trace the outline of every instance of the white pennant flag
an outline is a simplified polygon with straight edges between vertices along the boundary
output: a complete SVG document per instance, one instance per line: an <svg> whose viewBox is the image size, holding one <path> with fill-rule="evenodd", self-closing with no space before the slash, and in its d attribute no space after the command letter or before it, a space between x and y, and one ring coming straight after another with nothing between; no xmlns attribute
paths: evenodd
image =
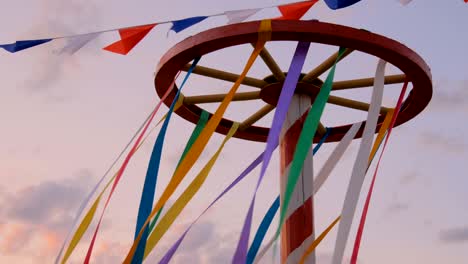
<svg viewBox="0 0 468 264"><path fill-rule="evenodd" d="M228 24L240 23L256 13L262 9L258 8L256 9L249 9L233 11L227 11L224 13L228 19Z"/></svg>
<svg viewBox="0 0 468 264"><path fill-rule="evenodd" d="M96 33L92 33L71 37L67 40L67 44L57 53L62 54L66 53L70 55L72 55L75 53L89 42L97 37L100 33Z"/></svg>
<svg viewBox="0 0 468 264"><path fill-rule="evenodd" d="M402 5L407 5L413 0L399 0Z"/></svg>

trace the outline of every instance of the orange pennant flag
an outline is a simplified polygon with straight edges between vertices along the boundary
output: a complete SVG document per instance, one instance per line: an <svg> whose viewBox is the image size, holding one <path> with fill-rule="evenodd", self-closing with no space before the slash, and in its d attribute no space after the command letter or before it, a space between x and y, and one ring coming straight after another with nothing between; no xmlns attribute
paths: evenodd
<svg viewBox="0 0 468 264"><path fill-rule="evenodd" d="M299 20L314 4L318 2L318 0L309 0L311 1L306 1L302 2L289 4L278 6L278 8L282 15L282 16L275 19L280 20Z"/></svg>
<svg viewBox="0 0 468 264"><path fill-rule="evenodd" d="M128 54L157 24L152 24L150 25L140 26L124 29L119 30L119 33L121 40L115 42L103 48L105 50L116 53L124 55Z"/></svg>

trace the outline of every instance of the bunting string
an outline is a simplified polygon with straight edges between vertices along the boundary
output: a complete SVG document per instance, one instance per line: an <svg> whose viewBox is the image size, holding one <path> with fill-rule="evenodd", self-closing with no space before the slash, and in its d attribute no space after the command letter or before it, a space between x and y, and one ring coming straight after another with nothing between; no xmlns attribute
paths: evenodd
<svg viewBox="0 0 468 264"><path fill-rule="evenodd" d="M227 24L238 23L242 22L262 10L276 7L281 14L277 19L299 19L319 0L310 0L280 5L273 5L252 9L245 9L235 10L203 16L198 16L175 20L162 21L139 25L128 26L119 28L108 29L86 33L52 37L30 40L21 40L8 44L0 44L0 48L3 48L6 52L14 53L50 42L54 40L63 39L68 39L65 47L60 50L58 54L74 54L89 42L103 33L118 31L120 38L121 39L103 48L104 50L123 55L127 55L156 25L171 24L171 28L168 30L178 33L192 26L201 22L207 18L224 16L228 19Z"/></svg>

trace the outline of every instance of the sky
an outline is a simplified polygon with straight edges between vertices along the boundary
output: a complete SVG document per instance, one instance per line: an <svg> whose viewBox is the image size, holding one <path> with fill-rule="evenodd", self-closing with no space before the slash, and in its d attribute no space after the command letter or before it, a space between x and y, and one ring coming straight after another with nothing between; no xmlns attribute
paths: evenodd
<svg viewBox="0 0 468 264"><path fill-rule="evenodd" d="M72 56L56 54L66 41L60 40L14 54L0 50L0 101L0 146L0 254L0 263L43 263L53 261L81 202L108 168L159 100L153 85L154 73L160 57L172 46L189 36L210 28L226 25L226 18L216 16L178 34L167 34L170 25L158 25L127 57L101 50L118 39L117 32L104 33ZM329 10L321 0L303 17L365 29L395 39L417 52L431 68L434 93L429 106L416 118L395 129L381 164L361 247L359 263L468 263L468 227L468 180L465 175L468 146L466 118L468 113L468 63L465 53L468 42L466 31L468 6L461 1L414 0L406 7L393 0L363 0L354 6L338 11ZM5 3L0 10L0 44L17 40L69 35L243 9L290 3L295 1L240 0L236 1L199 0L145 1L99 1L22 0ZM190 232L174 259L173 263L226 263L231 259L259 172L258 168L210 210ZM149 157L157 134L157 129L130 163L107 210L95 248L93 263L115 263L121 261L131 245L141 192ZM200 213L264 148L264 144L233 139L227 144L201 191L184 211L150 257L150 264L158 259ZM316 196L316 230L322 231L340 212L359 141L355 140L323 188ZM168 130L156 194L160 195L166 185L194 125L174 115ZM279 160L276 151L257 195L253 231L279 191ZM251 48L242 45L202 57L200 64L240 73ZM336 79L373 77L378 58L355 52L338 65ZM185 89L186 94L219 93L231 88L229 83L213 81L192 75ZM328 126L363 120L364 113L326 105L323 122ZM287 69L293 54L295 43L280 42L266 45L283 69ZM336 47L312 45L304 67L310 69L335 51ZM260 102L249 102L242 105L234 102L225 115L241 121L261 106ZM216 133L187 178L191 179L215 151L224 137ZM317 249L318 263L329 263L337 232L331 232ZM80 263L84 258L91 234L86 234L69 263ZM390 85L385 89L384 104L391 107L395 104L400 85ZM315 169L322 165L335 145L326 143L314 159ZM369 102L371 88L336 94ZM259 59L248 75L262 77L269 72ZM279 16L274 8L257 13L252 20ZM364 194L369 189L369 174L363 188L356 215L360 215ZM169 202L174 201L190 181L183 181ZM277 261L270 250L263 263ZM273 118L271 114L259 122L267 127ZM351 232L352 239L358 226L355 219ZM389 66L386 73L398 73L398 69ZM213 112L217 104L208 104L205 108ZM156 118L161 117L168 108L164 106ZM352 254L349 241L346 256Z"/></svg>

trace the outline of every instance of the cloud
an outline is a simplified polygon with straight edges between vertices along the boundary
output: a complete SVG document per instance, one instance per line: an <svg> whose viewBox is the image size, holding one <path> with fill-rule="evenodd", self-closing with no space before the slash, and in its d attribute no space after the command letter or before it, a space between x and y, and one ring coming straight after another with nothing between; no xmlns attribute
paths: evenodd
<svg viewBox="0 0 468 264"><path fill-rule="evenodd" d="M417 173L413 171L408 173L407 173L401 177L399 183L402 185L408 185L412 183L419 177Z"/></svg>
<svg viewBox="0 0 468 264"><path fill-rule="evenodd" d="M386 210L388 214L394 214L399 213L405 211L409 209L409 204L407 203L395 202L387 207L387 210Z"/></svg>
<svg viewBox="0 0 468 264"><path fill-rule="evenodd" d="M79 32L91 32L99 20L99 9L91 2L75 0L70 1L52 0L43 0L40 6L43 7L37 20L30 29L26 31L26 36L22 37L28 39L37 35L50 37L51 36L63 36L76 34ZM31 92L42 92L47 95L46 99L51 102L60 102L67 99L62 90L52 92L50 89L51 85L60 80L63 74L77 71L79 58L77 56L59 55L52 55L53 48L61 49L68 39L59 39L47 44L47 48L40 48L32 50L30 56L34 58L31 62L30 68L35 70L28 71L29 75L25 77L22 86Z"/></svg>
<svg viewBox="0 0 468 264"><path fill-rule="evenodd" d="M61 242L70 226L77 208L87 193L92 176L88 169L83 169L76 172L72 177L57 181L45 181L25 187L15 192L7 192L0 196L0 252L6 256L32 256L36 262L50 262L57 252ZM107 227L109 223L105 223L103 228Z"/></svg>
<svg viewBox="0 0 468 264"><path fill-rule="evenodd" d="M468 241L468 226L463 226L465 227L460 227L443 230L442 229L439 233L439 240L446 243L467 243Z"/></svg>
<svg viewBox="0 0 468 264"><path fill-rule="evenodd" d="M437 82L434 86L434 92L432 100L429 105L429 109L436 110L447 110L451 111L455 109L460 109L468 112L468 80L458 81L459 82L453 81L442 80Z"/></svg>
<svg viewBox="0 0 468 264"><path fill-rule="evenodd" d="M432 131L427 131L427 130L420 133L418 139L418 143L426 147L431 147L441 151L457 154L464 153L467 149L467 144L459 139L455 137L448 137L439 133Z"/></svg>

